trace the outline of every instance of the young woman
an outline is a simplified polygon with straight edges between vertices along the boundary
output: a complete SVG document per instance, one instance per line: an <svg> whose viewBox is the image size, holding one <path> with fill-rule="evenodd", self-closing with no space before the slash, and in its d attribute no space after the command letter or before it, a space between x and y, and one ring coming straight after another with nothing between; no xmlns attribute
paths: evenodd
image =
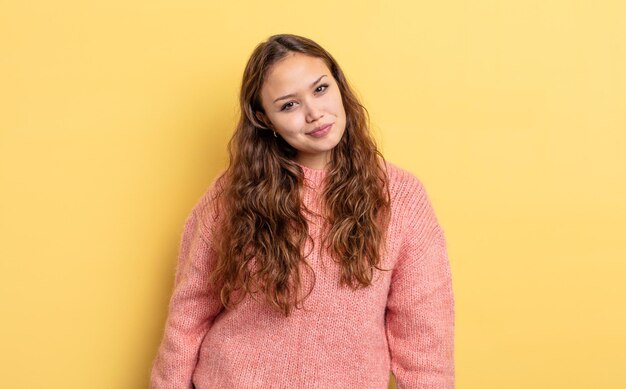
<svg viewBox="0 0 626 389"><path fill-rule="evenodd" d="M245 68L240 95L241 117L229 145L230 165L211 185L189 215L185 225L164 334L151 371L152 389L275 388L387 388L391 369L400 388L454 388L454 298L444 235L422 183L412 174L384 160L369 133L368 117L334 58L314 41L297 35L275 35L256 47Z"/></svg>

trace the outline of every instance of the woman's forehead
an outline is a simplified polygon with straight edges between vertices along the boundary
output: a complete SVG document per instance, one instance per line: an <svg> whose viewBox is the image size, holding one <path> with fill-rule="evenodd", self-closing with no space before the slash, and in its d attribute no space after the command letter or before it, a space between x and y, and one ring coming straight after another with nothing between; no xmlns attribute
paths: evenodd
<svg viewBox="0 0 626 389"><path fill-rule="evenodd" d="M264 82L273 88L299 88L297 87L309 88L310 84L323 75L330 76L330 72L325 62L321 58L309 56L297 53L290 55L276 63L270 68ZM291 93L294 91L285 91L285 93Z"/></svg>

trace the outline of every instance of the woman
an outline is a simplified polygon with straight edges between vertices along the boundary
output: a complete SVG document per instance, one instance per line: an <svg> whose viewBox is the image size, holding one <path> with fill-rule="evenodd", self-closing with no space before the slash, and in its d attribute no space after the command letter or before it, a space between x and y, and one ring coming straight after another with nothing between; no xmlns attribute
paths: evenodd
<svg viewBox="0 0 626 389"><path fill-rule="evenodd" d="M328 388L338 386L349 388L386 388L392 370L399 388L454 388L453 340L454 336L454 301L445 238L422 183L412 174L384 160L369 133L368 117L334 58L316 43L299 35L275 35L256 47L245 69L240 95L241 117L229 146L230 164L197 203L186 221L163 339L152 366L151 388Z"/></svg>

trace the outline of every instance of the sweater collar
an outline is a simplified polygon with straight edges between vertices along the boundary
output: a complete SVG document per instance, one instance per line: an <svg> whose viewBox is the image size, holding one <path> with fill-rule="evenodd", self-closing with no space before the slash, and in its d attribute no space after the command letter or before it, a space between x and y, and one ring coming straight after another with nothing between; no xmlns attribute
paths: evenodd
<svg viewBox="0 0 626 389"><path fill-rule="evenodd" d="M296 162L301 168L304 174L305 181L308 181L309 185L316 188L320 186L324 179L327 173L328 168L321 169L317 169L308 167Z"/></svg>

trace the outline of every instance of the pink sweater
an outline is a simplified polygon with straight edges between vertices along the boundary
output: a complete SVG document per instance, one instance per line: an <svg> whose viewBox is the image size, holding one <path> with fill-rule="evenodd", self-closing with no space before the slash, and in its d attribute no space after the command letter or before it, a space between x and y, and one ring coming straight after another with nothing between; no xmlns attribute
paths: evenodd
<svg viewBox="0 0 626 389"><path fill-rule="evenodd" d="M304 302L304 309L295 309L288 318L271 310L261 298L249 296L232 311L223 310L216 292L207 286L207 275L215 258L209 226L198 218L207 205L214 185L205 193L189 215L182 236L173 290L162 340L152 366L150 385L151 389L190 389L194 384L196 389L301 388L324 388L387 389L390 369L394 373L398 388L448 389L454 387L454 299L445 238L422 183L411 173L387 162L390 184L392 215L385 256L380 267L394 270L385 272L375 270L374 285L356 291L339 285L339 266L325 253L305 247L306 252L313 252L306 260L314 268L316 279L313 291ZM327 172L303 167L305 175L304 201L307 207L318 210L322 180ZM319 220L310 219L310 234L319 237ZM302 281L307 292L312 280L305 270Z"/></svg>

